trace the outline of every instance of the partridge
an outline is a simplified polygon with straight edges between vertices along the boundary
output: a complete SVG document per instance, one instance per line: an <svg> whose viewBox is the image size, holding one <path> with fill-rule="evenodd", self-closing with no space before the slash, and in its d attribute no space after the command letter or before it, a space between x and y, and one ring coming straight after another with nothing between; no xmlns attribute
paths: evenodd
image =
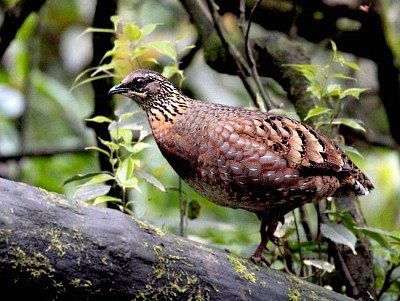
<svg viewBox="0 0 400 301"><path fill-rule="evenodd" d="M269 240L278 245L278 239L274 234L278 224L288 212L309 202L316 202L326 197L335 197L365 195L373 189L373 185L366 175L358 168L342 150L329 139L312 128L296 120L286 117L263 112L212 103L207 103L192 99L180 93L170 81L157 72L141 69L132 72L123 79L121 83L110 89L109 94L121 94L135 101L146 113L155 140L162 154L177 173L185 182L199 193L216 204L232 208L239 208L256 213L261 222L261 242L251 258L255 263L264 259L263 253Z"/></svg>

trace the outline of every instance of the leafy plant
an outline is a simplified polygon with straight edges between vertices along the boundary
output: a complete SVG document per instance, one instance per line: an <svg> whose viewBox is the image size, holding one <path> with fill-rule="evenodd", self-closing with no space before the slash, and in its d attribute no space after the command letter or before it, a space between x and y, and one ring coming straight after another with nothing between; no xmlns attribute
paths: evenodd
<svg viewBox="0 0 400 301"><path fill-rule="evenodd" d="M140 161L136 155L151 145L142 141L145 136L141 134L138 139L134 140L132 131L128 128L120 127L121 122L130 117L135 113L133 112L123 114L115 121L103 116L99 116L86 120L98 123L108 123L110 129L111 141L105 141L100 138L100 143L104 145L108 150L107 152L102 148L93 146L86 149L90 150L94 150L108 157L112 167L112 172L101 171L101 172L75 176L66 182L76 181L91 178L82 185L75 193L75 197L86 196L90 196L87 200L91 205L96 205L108 202L112 202L118 206L122 212L128 213L133 215L131 208L132 201L126 199L126 193L123 193L122 199L112 196L106 195L110 190L112 186L105 184L110 182L121 187L124 192L128 189L135 189L141 191L138 185L141 178L150 183L160 190L165 191L164 187L156 178L140 169Z"/></svg>
<svg viewBox="0 0 400 301"><path fill-rule="evenodd" d="M300 72L309 82L307 90L312 96L318 100L319 104L310 110L304 120L313 119L314 126L318 129L324 126L332 126L345 125L356 130L365 131L361 121L356 119L339 117L342 110L343 102L347 97L352 97L359 99L360 94L367 90L363 88L351 88L343 89L341 85L333 81L336 80L348 80L355 81L355 78L341 73L337 73L332 71L337 65L349 68L354 71L360 71L356 63L346 61L345 59L338 51L335 43L331 40L332 54L330 61L324 66L313 64L290 64L289 66Z"/></svg>
<svg viewBox="0 0 400 301"><path fill-rule="evenodd" d="M361 131L366 131L360 120L340 117L344 101L349 97L358 98L367 89L359 88L352 88L344 89L335 80L356 80L352 77L341 73L332 72L333 68L338 66L348 68L353 71L359 71L358 64L346 61L338 51L335 43L331 40L332 54L330 61L325 66L307 64L303 65L289 65L300 73L310 82L307 90L319 103L310 110L304 119L313 122L314 126L319 129L324 128L331 132L333 127L343 125ZM331 218L320 225L320 235L334 242L347 245L355 254L356 236L365 235L372 239L372 248L374 255L377 287L381 288L378 294L378 299L388 296L398 296L400 289L400 237L398 232L394 231L390 232L368 227L358 227L348 213L338 212L334 210L325 210L324 214ZM312 275L304 269L305 266L313 267L325 273L332 273L334 268L325 256L326 252L322 251L321 247L312 242L300 242L300 239L292 251L298 250L299 254L294 254L294 260L302 261L302 251L312 258L308 258L299 263L303 267L303 276ZM359 154L357 150L351 147L343 145L344 150ZM302 248L296 249L300 244ZM316 251L318 255L314 257ZM335 139L341 141L343 139Z"/></svg>
<svg viewBox="0 0 400 301"><path fill-rule="evenodd" d="M152 40L148 41L150 36L159 24L147 24L141 28L137 25L133 23L123 23L121 16L114 16L110 18L114 26L114 29L87 28L82 34L93 32L110 33L115 35L114 46L111 50L107 51L102 60L103 61L108 58L112 58L109 63L104 63L98 66L86 69L76 77L74 88L98 79L109 77L121 77L138 68L150 68L159 64L158 54L164 56L171 62L164 64L162 74L168 78L177 75L181 82L184 78L183 71L179 69L178 62L178 58L180 53L194 47L193 45L185 46L178 51L178 45L181 41L183 37L177 37L175 44L168 40ZM90 76L84 79L88 75Z"/></svg>
<svg viewBox="0 0 400 301"><path fill-rule="evenodd" d="M328 63L323 66L315 64L293 64L287 65L298 71L306 78L309 83L307 90L318 102L315 107L310 109L304 119L306 121L312 122L313 126L319 130L324 130L330 134L333 132L333 128L340 125L345 125L356 130L365 131L361 121L355 119L340 117L345 99L349 97L359 98L360 94L366 90L362 88L349 88L345 89L337 82L341 80L352 81L356 79L343 73L339 73L332 71L337 67L349 69L353 71L361 71L356 63L346 61L338 51L335 43L331 40L332 54ZM337 243L343 244L347 246L355 253L355 245L357 241L352 225L332 222L327 220L318 227L318 235ZM308 256L315 257L299 263L304 268L304 264L308 266L312 266L325 272L331 273L333 270L327 259L321 260L321 246L310 244L307 243L306 250L311 251ZM358 154L357 150L351 147L342 145L345 150ZM327 214L332 203L327 201L328 208L324 211ZM337 135L336 139L340 143L343 141ZM302 254L298 253L302 261ZM299 234L296 226L297 237ZM302 243L298 241L299 246ZM312 254L317 251L316 255ZM343 218L347 218L342 215Z"/></svg>
<svg viewBox="0 0 400 301"><path fill-rule="evenodd" d="M91 204L96 205L113 202L122 212L133 214L132 206L133 201L127 199L127 190L132 189L140 191L139 180L145 180L164 192L166 188L153 176L141 170L141 164L138 154L150 146L142 140L146 137L141 130L139 138L134 138L131 128L125 121L137 112L128 112L119 115L115 121L103 116L97 116L86 121L98 123L108 123L111 141L99 140L103 147L90 147L86 149L96 151L108 157L112 167L112 172L101 171L96 173L77 175L66 181L66 183L81 180L86 180L75 193L75 197L87 201ZM113 29L88 28L83 34L91 32L110 33L115 34L114 47L105 54L102 60L109 59L109 63L104 63L99 66L87 69L77 76L73 88L106 77L114 77L119 78L138 68L150 68L155 65L159 65L159 55L165 57L170 61L163 66L162 74L167 77L178 76L180 85L184 79L183 74L178 65L178 58L181 52L193 47L192 45L182 47L178 52L178 45L181 39L177 38L174 45L170 40L151 40L150 36L159 24L149 24L142 27L132 23L123 23L120 16L114 16L110 19L114 25ZM121 197L108 195L113 185L120 187L123 193ZM185 218L187 214L186 206L180 206ZM181 228L181 233L186 232Z"/></svg>

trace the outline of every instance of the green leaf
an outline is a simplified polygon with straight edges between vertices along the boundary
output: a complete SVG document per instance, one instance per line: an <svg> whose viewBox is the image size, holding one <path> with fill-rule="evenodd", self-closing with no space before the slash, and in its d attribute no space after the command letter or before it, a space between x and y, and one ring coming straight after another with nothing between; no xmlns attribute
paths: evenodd
<svg viewBox="0 0 400 301"><path fill-rule="evenodd" d="M98 136L99 141L104 145L108 147L109 149L113 150L117 150L119 149L119 145L116 143L109 141L107 141L99 137Z"/></svg>
<svg viewBox="0 0 400 301"><path fill-rule="evenodd" d="M91 67L89 68L88 68L83 71L77 75L74 81L73 87L70 89L74 89L74 86L79 82L81 78L85 76L87 74L97 69L97 67Z"/></svg>
<svg viewBox="0 0 400 301"><path fill-rule="evenodd" d="M80 186L85 186L89 185L102 183L106 182L110 180L114 180L114 177L108 174L107 174L102 173L95 176L89 181L82 185Z"/></svg>
<svg viewBox="0 0 400 301"><path fill-rule="evenodd" d="M130 157L129 157L122 161L122 162L118 168L117 169L116 173L116 177L120 183L124 183L129 180L132 176L132 171L134 170L134 166Z"/></svg>
<svg viewBox="0 0 400 301"><path fill-rule="evenodd" d="M338 84L329 84L326 88L326 92L328 96L333 97L340 96L342 92L341 90L341 86Z"/></svg>
<svg viewBox="0 0 400 301"><path fill-rule="evenodd" d="M323 260L309 259L303 261L305 265L312 266L325 271L329 273L333 272L335 268L335 266L328 262Z"/></svg>
<svg viewBox="0 0 400 301"><path fill-rule="evenodd" d="M336 43L332 40L330 41L332 50L335 54L337 52L337 48Z"/></svg>
<svg viewBox="0 0 400 301"><path fill-rule="evenodd" d="M129 111L131 112L122 113L124 114L120 115L118 119L119 119L118 122L120 122L131 117L139 112L140 111Z"/></svg>
<svg viewBox="0 0 400 301"><path fill-rule="evenodd" d="M101 62L107 58L107 57L111 57L118 53L120 53L120 50L115 48L115 47L112 49L107 51L103 56L101 60ZM97 66L96 68L98 68Z"/></svg>
<svg viewBox="0 0 400 301"><path fill-rule="evenodd" d="M358 71L360 71L360 69L357 63L352 62L348 62L344 60L343 59L342 64L348 67L353 70Z"/></svg>
<svg viewBox="0 0 400 301"><path fill-rule="evenodd" d="M286 66L290 67L299 72L311 83L316 83L318 78L318 74L321 73L321 66L309 64L284 64L284 66Z"/></svg>
<svg viewBox="0 0 400 301"><path fill-rule="evenodd" d="M113 139L117 141L120 141L120 139L126 143L131 143L133 135L132 131L129 129L119 128L115 130L110 130L110 134Z"/></svg>
<svg viewBox="0 0 400 301"><path fill-rule="evenodd" d="M360 157L360 158L364 158L363 156L355 147L347 145L341 145L341 148L347 153L351 153L356 155Z"/></svg>
<svg viewBox="0 0 400 301"><path fill-rule="evenodd" d="M135 168L139 168L140 166L140 162L142 162L138 159L135 159L131 157L132 158L130 158L134 167Z"/></svg>
<svg viewBox="0 0 400 301"><path fill-rule="evenodd" d="M350 248L354 254L357 254L355 249L355 245L357 241L357 239L355 235L348 229L341 224L329 223L322 223L321 226L321 232L323 236L327 238L336 243L344 244Z"/></svg>
<svg viewBox="0 0 400 301"><path fill-rule="evenodd" d="M363 88L351 88L343 90L340 97L341 99L345 97L349 96L356 97L354 98L359 99L360 94L364 92L369 89Z"/></svg>
<svg viewBox="0 0 400 301"><path fill-rule="evenodd" d="M131 51L130 58L130 60L134 60L149 51L149 48L145 47L138 47Z"/></svg>
<svg viewBox="0 0 400 301"><path fill-rule="evenodd" d="M130 24L125 24L123 28L123 33L127 40L131 42L139 40L141 37L141 31L139 27L134 24L128 23Z"/></svg>
<svg viewBox="0 0 400 301"><path fill-rule="evenodd" d="M138 176L154 186L163 192L167 191L166 190L164 185L157 179L153 176L141 170L134 170L134 174L138 175Z"/></svg>
<svg viewBox="0 0 400 301"><path fill-rule="evenodd" d="M363 132L366 132L365 128L361 125L360 121L355 120L357 119L347 118L336 118L332 120L332 124L339 125L345 125L356 130L359 130Z"/></svg>
<svg viewBox="0 0 400 301"><path fill-rule="evenodd" d="M90 121L98 123L103 123L105 122L110 123L113 121L109 118L104 116L97 116L93 118L88 118L84 120L89 121Z"/></svg>
<svg viewBox="0 0 400 301"><path fill-rule="evenodd" d="M140 152L144 149L152 147L151 146L150 144L143 142L138 142L134 144L132 151L135 154Z"/></svg>
<svg viewBox="0 0 400 301"><path fill-rule="evenodd" d="M176 61L177 57L177 53L175 49L172 46L170 42L171 41L162 40L160 41L155 41L151 42L146 45L148 48L152 48L154 49L161 54L165 55Z"/></svg>
<svg viewBox="0 0 400 301"><path fill-rule="evenodd" d="M187 212L188 210L187 217L188 215L188 219L192 220L198 218L199 214L200 216L201 206L198 201L194 200L191 200L188 205Z"/></svg>
<svg viewBox="0 0 400 301"><path fill-rule="evenodd" d="M94 199L107 194L110 190L111 186L103 184L96 184L92 185L87 185L80 187L75 191L74 195L74 199L79 201L82 202L86 202Z"/></svg>
<svg viewBox="0 0 400 301"><path fill-rule="evenodd" d="M145 58L143 61L143 62L150 63L155 65L159 65L160 64L156 58Z"/></svg>
<svg viewBox="0 0 400 301"><path fill-rule="evenodd" d="M319 106L314 108L313 108L308 111L307 115L304 119L304 120L308 120L310 118L324 114L330 113L332 110L330 108L326 107Z"/></svg>
<svg viewBox="0 0 400 301"><path fill-rule="evenodd" d="M323 99L325 93L325 89L322 86L315 83L316 84L311 84L307 87L306 91L310 93L311 95L319 100Z"/></svg>
<svg viewBox="0 0 400 301"><path fill-rule="evenodd" d="M182 79L183 77L183 71L179 69L177 65L169 64L170 65L166 65L163 69L162 75L166 77L166 78L170 78L176 74L178 74Z"/></svg>
<svg viewBox="0 0 400 301"><path fill-rule="evenodd" d="M111 76L108 74L112 73L109 71L115 69L115 63L113 60L112 62L108 64L104 64L97 67L97 68L91 75L91 77L93 77L99 73L103 72L107 74L105 75L107 78Z"/></svg>
<svg viewBox="0 0 400 301"><path fill-rule="evenodd" d="M82 37L84 34L89 33L97 32L98 33L114 33L114 30L110 29L107 29L99 28L90 27L88 28L82 33L78 36L78 38Z"/></svg>
<svg viewBox="0 0 400 301"><path fill-rule="evenodd" d="M118 28L118 24L119 24L122 18L122 17L118 15L114 15L110 17L110 19L114 26L114 31L116 32Z"/></svg>
<svg viewBox="0 0 400 301"><path fill-rule="evenodd" d="M79 174L75 175L69 178L65 181L64 180L63 185L65 185L69 183L78 181L86 179L91 178L97 175L102 174L101 172L93 172L95 173Z"/></svg>
<svg viewBox="0 0 400 301"><path fill-rule="evenodd" d="M97 205L109 202L118 203L122 204L122 200L117 198L105 195L98 197L94 200L93 205Z"/></svg>
<svg viewBox="0 0 400 301"><path fill-rule="evenodd" d="M390 238L400 243L400 233L399 231L395 231L389 232L391 231L385 231L377 228L369 227L355 227L353 228L361 231L378 242L379 243L381 243L381 240L385 240L384 236L388 238ZM385 247L385 244L381 245Z"/></svg>
<svg viewBox="0 0 400 301"><path fill-rule="evenodd" d="M155 28L160 24L155 23L152 23L148 24L143 27L142 26L141 33L144 38L146 36L155 30Z"/></svg>
<svg viewBox="0 0 400 301"><path fill-rule="evenodd" d="M138 179L136 177L132 177L122 182L120 182L120 185L125 188L133 188L141 192L141 190L138 185Z"/></svg>
<svg viewBox="0 0 400 301"><path fill-rule="evenodd" d="M400 278L400 266L397 266L392 272L390 276L390 283L392 283L398 279Z"/></svg>
<svg viewBox="0 0 400 301"><path fill-rule="evenodd" d="M133 145L132 147L131 143L120 143L121 148L124 148L129 154L133 154Z"/></svg>
<svg viewBox="0 0 400 301"><path fill-rule="evenodd" d="M333 73L329 75L329 78L336 78L350 80L357 80L354 77L348 76L344 74L338 73Z"/></svg>
<svg viewBox="0 0 400 301"><path fill-rule="evenodd" d="M111 76L109 75L99 75L101 76L96 76L88 78L76 84L75 83L71 89L75 89L83 85L91 82L97 80L105 78L109 78Z"/></svg>
<svg viewBox="0 0 400 301"><path fill-rule="evenodd" d="M95 146L91 147L86 147L85 150L95 150L104 154L108 157L112 156L111 155L110 153L105 150L98 147L94 147Z"/></svg>

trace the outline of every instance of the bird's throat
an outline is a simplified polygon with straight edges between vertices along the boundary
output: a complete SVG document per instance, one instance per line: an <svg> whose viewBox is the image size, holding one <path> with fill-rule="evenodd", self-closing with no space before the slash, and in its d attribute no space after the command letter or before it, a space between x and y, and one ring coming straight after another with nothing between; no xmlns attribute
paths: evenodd
<svg viewBox="0 0 400 301"><path fill-rule="evenodd" d="M154 129L153 125L158 126L166 126L171 125L175 122L176 118L184 114L187 109L192 106L192 103L187 101L165 101L165 99L161 102L154 101L148 108L144 109L147 113L150 124Z"/></svg>

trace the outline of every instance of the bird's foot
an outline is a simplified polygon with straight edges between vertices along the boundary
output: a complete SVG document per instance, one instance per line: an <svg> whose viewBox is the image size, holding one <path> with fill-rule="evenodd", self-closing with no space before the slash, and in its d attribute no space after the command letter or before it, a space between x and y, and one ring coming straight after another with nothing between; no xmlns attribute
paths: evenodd
<svg viewBox="0 0 400 301"><path fill-rule="evenodd" d="M270 262L263 254L264 250L267 250L266 245L266 243L262 242L261 242L254 253L253 254L250 258L251 261L256 264L263 262L268 266L270 266L271 263Z"/></svg>
<svg viewBox="0 0 400 301"><path fill-rule="evenodd" d="M279 214L270 215L270 213L262 215L260 213L258 216L261 220L260 235L261 233L261 241L259 245L254 253L250 258L252 262L256 263L263 262L269 266L270 264L269 260L266 259L263 254L266 249L267 251L267 244L270 240L274 244L278 246L282 245L279 238L273 234L275 231L279 222L284 223L284 219L283 215Z"/></svg>
<svg viewBox="0 0 400 301"><path fill-rule="evenodd" d="M269 239L271 242L277 246L282 246L281 240L276 236L272 235Z"/></svg>
<svg viewBox="0 0 400 301"><path fill-rule="evenodd" d="M255 255L253 254L250 258L250 259L253 263L258 264L261 262L262 262L268 266L272 265L271 264L271 262L263 255Z"/></svg>

